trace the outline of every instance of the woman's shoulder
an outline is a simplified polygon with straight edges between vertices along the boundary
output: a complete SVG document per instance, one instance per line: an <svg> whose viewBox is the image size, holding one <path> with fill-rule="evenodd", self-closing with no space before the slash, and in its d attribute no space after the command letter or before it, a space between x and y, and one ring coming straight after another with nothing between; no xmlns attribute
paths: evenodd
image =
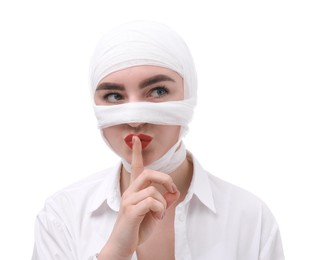
<svg viewBox="0 0 314 260"><path fill-rule="evenodd" d="M220 178L219 177L208 172L206 172L210 181L213 190L216 195L216 197L220 198L224 200L238 201L243 203L245 204L249 203L258 204L263 203L261 199L256 195L252 192L239 186L228 181Z"/></svg>
<svg viewBox="0 0 314 260"><path fill-rule="evenodd" d="M238 245L242 244L241 248L248 248L249 244L253 245L255 243L258 248L261 258L270 259L275 255L278 255L278 259L283 259L281 238L278 224L272 212L263 200L251 192L238 186L221 179L207 172L206 171L212 191L214 203L216 211L215 218L216 223L220 223L221 228L228 227L227 237L231 237L236 234L239 236Z"/></svg>
<svg viewBox="0 0 314 260"><path fill-rule="evenodd" d="M271 225L277 225L275 218L272 213L268 206L263 199L256 195L252 192L245 189L220 178L212 174L207 172L208 177L210 181L214 199L217 212L228 212L233 215L234 218L238 217L240 219L247 220L258 219L265 223L269 223Z"/></svg>
<svg viewBox="0 0 314 260"><path fill-rule="evenodd" d="M192 158L193 162L193 171L194 171L192 183L194 190L210 190L210 193L206 193L212 196L214 201L215 207L229 207L236 211L237 209L241 210L244 208L251 209L258 208L265 204L260 198L251 192L232 183L222 179L206 170L192 154L188 155Z"/></svg>

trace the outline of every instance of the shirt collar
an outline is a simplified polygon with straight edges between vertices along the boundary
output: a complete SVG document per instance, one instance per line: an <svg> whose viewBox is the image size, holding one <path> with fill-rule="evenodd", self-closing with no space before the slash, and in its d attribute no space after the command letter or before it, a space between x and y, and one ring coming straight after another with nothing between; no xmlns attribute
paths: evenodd
<svg viewBox="0 0 314 260"><path fill-rule="evenodd" d="M109 207L115 211L119 211L121 197L120 188L120 181L121 161L118 164L111 168L103 172L103 178L99 184L95 187L95 191L91 197L90 203L87 207L87 212L91 213L95 211L106 201Z"/></svg>
<svg viewBox="0 0 314 260"><path fill-rule="evenodd" d="M188 158L190 158L193 162L193 175L191 183L186 199L191 199L194 194L199 200L202 203L209 209L214 213L216 213L216 211L213 194L212 185L209 177L209 173L203 169L199 162L196 159L189 151L188 154Z"/></svg>

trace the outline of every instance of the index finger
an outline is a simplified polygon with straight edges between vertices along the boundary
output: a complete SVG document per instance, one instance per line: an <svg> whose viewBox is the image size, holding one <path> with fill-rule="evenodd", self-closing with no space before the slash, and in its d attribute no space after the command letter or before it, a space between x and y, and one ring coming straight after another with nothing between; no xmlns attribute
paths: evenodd
<svg viewBox="0 0 314 260"><path fill-rule="evenodd" d="M142 153L142 147L141 142L138 136L133 136L132 141L133 142L132 149L132 153L131 172L131 182L132 182L142 173L144 169Z"/></svg>

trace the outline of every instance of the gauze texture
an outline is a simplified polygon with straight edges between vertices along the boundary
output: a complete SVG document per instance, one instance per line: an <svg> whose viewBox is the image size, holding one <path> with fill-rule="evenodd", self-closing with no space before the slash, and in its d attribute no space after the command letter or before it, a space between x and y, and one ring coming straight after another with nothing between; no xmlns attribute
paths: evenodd
<svg viewBox="0 0 314 260"><path fill-rule="evenodd" d="M153 65L168 68L174 70L184 78L184 91L186 99L195 98L197 91L197 79L193 59L187 46L181 37L177 33L167 26L156 22L144 21L135 21L123 24L111 31L102 38L96 48L91 62L90 71L90 76L92 93L94 93L101 79L113 72L134 66L143 65Z"/></svg>
<svg viewBox="0 0 314 260"><path fill-rule="evenodd" d="M180 36L169 27L159 23L147 21L134 21L123 24L111 31L102 38L96 48L91 61L90 72L91 90L93 99L97 86L102 79L113 72L135 66L148 65L158 66L170 69L176 72L183 78L184 86L184 100L180 101L152 103L148 102L136 102L110 106L97 106L94 102L94 108L98 123L100 129L111 126L128 123L139 122L166 125L180 125L182 129L178 142L164 155L156 160L153 164L144 166L151 169L170 173L185 159L185 151L184 144L180 145L181 139L186 133L188 128L188 124L191 120L193 115L193 111L196 104L197 84L197 79L193 59L187 46ZM130 170L130 165L122 157L122 161L127 170Z"/></svg>

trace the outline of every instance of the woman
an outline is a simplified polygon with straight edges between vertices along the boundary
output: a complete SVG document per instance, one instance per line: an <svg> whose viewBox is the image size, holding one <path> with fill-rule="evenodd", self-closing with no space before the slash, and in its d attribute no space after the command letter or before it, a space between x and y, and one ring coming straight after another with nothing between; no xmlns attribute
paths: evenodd
<svg viewBox="0 0 314 260"><path fill-rule="evenodd" d="M197 81L193 60L185 43L176 33L166 26L151 22L137 21L121 25L102 39L96 49L91 64L91 85L94 109L103 138L112 150L121 157L121 164L92 176L59 192L47 200L45 207L38 215L35 232L35 245L33 259L96 259L100 260L117 259L238 259L242 260L267 259L284 259L278 226L271 213L261 200L245 191L213 176L203 169L192 154L185 149L182 139L187 132L196 103Z"/></svg>

